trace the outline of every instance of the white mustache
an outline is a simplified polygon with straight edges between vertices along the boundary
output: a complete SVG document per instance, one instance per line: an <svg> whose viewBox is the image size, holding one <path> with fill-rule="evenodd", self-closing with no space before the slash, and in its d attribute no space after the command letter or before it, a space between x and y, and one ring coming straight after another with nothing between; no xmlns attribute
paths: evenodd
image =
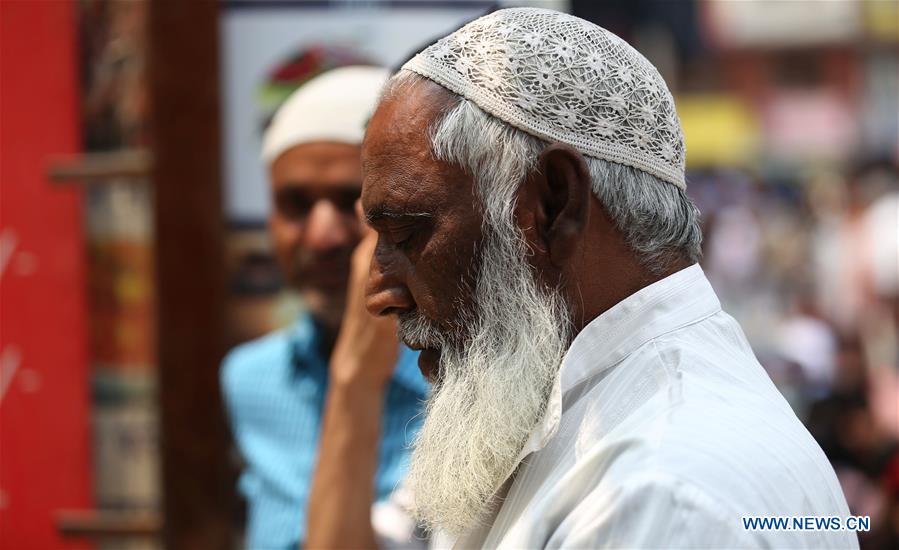
<svg viewBox="0 0 899 550"><path fill-rule="evenodd" d="M446 342L446 338L418 309L401 315L397 318L398 336L403 343L409 347L415 349L440 349Z"/></svg>

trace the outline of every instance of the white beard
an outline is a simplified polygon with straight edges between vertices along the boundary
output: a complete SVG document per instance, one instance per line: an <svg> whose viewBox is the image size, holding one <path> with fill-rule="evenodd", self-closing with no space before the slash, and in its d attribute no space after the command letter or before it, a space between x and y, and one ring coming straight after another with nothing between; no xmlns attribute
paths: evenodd
<svg viewBox="0 0 899 550"><path fill-rule="evenodd" d="M568 312L558 292L547 291L535 281L533 273L526 261L526 247L516 228L487 229L474 295L474 311L464 312L454 324L459 330L466 326L466 336L444 334L416 311L399 319L399 335L408 344L441 349L441 357L437 383L426 405L425 421L415 441L407 482L414 499L413 513L431 530L440 529L456 537L476 525L487 511L491 498L513 471L517 458L533 429L543 416L551 389L563 356L570 343L570 325Z"/></svg>

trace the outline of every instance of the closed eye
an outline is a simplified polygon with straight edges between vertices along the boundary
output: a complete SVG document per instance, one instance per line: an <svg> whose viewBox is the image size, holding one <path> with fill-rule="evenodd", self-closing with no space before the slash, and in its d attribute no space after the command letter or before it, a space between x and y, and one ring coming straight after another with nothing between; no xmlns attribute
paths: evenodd
<svg viewBox="0 0 899 550"><path fill-rule="evenodd" d="M410 246L415 239L412 238L424 231L424 219L420 219L404 223L387 223L385 229L389 239L396 247L404 249Z"/></svg>
<svg viewBox="0 0 899 550"><path fill-rule="evenodd" d="M396 247L404 250L408 249L414 242L413 237L424 232L432 219L432 214L425 212L398 212L378 207L366 213L366 221Z"/></svg>

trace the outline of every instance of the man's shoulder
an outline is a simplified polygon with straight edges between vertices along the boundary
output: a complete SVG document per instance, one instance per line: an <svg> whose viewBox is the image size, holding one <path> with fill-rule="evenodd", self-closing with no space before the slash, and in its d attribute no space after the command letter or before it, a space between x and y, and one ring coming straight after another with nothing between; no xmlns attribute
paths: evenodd
<svg viewBox="0 0 899 550"><path fill-rule="evenodd" d="M229 350L222 363L221 372L222 382L226 387L238 382L251 381L259 376L261 368L268 371L288 365L290 356L289 350L290 342L288 329L281 329L243 343Z"/></svg>
<svg viewBox="0 0 899 550"><path fill-rule="evenodd" d="M609 491L625 494L654 492L664 500L688 499L698 510L703 502L709 511L726 514L732 520L743 515L794 515L847 514L848 510L834 471L818 445L796 418L779 412L762 412L763 402L741 401L730 403L711 398L698 400L688 399L639 412L606 437L594 442L593 448L581 448L580 459L605 464L603 481Z"/></svg>
<svg viewBox="0 0 899 550"><path fill-rule="evenodd" d="M811 438L805 439L786 426L765 426L752 430L752 423L740 420L739 407L716 407L710 402L685 402L664 393L599 439L586 434L594 428L581 425L573 464L566 463L567 474L551 490L564 516L559 531L566 545L588 547L615 534L624 537L611 546L656 547L671 539L673 546L747 547L751 546L836 547L851 546L851 537L843 533L814 535L795 541L790 533L755 533L744 530L740 519L745 516L845 516L849 511L832 468ZM603 525L581 531L584 524L598 513L607 519ZM757 421L765 425L773 418L761 416ZM742 410L743 415L752 417L752 410ZM655 526L643 532L643 525Z"/></svg>
<svg viewBox="0 0 899 550"><path fill-rule="evenodd" d="M649 351L639 360L612 374L601 387L583 397L586 401L581 418L571 418L577 423L575 447L577 461L597 459L605 470L604 481L625 483L650 471L665 479L680 480L684 487L699 487L709 495L724 502L742 502L740 510L798 512L845 512L845 502L832 468L821 449L751 355L736 353L718 363L702 352L670 342L659 342L657 348ZM811 509L806 509L806 502L816 503Z"/></svg>
<svg viewBox="0 0 899 550"><path fill-rule="evenodd" d="M745 528L743 518L755 515L766 516L771 512L751 510L752 504L736 499L723 498L695 481L663 470L634 472L620 479L611 480L611 486L597 488L592 497L579 502L554 534L561 546L586 547L607 544L612 547L654 548L659 547L697 547L710 548L743 547L845 548L856 546L854 534L846 532L757 532ZM798 511L791 515L804 515Z"/></svg>

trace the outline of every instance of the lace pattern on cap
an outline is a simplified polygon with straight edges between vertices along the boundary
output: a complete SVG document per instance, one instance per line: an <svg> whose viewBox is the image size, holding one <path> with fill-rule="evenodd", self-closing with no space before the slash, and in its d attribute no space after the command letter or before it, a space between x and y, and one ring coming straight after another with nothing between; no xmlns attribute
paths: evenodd
<svg viewBox="0 0 899 550"><path fill-rule="evenodd" d="M673 99L663 79L654 66L626 42L603 28L568 14L538 8L511 8L497 11L474 21L428 47L402 67L430 79L477 104L481 109L526 132L546 140L567 143L586 155L634 167L684 189L685 145Z"/></svg>

